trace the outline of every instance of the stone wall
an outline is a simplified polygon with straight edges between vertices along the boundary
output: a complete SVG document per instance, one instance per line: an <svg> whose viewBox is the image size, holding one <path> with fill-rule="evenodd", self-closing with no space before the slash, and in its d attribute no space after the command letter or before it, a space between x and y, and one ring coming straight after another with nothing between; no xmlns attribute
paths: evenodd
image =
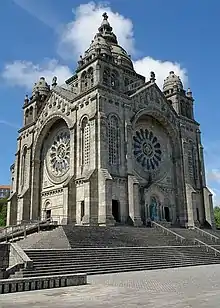
<svg viewBox="0 0 220 308"><path fill-rule="evenodd" d="M6 269L9 265L9 259L10 245L8 244L0 244L0 279L2 279L5 271Z"/></svg>

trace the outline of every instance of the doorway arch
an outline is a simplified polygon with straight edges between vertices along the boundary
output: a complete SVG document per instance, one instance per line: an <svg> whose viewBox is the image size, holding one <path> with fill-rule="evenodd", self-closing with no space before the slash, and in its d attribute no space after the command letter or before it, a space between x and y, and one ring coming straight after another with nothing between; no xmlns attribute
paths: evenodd
<svg viewBox="0 0 220 308"><path fill-rule="evenodd" d="M155 221L157 221L159 217L158 216L158 205L157 198L154 196L152 196L150 202L149 210L150 214L150 219L153 221L157 220Z"/></svg>
<svg viewBox="0 0 220 308"><path fill-rule="evenodd" d="M164 217L167 222L170 222L170 211L168 206L165 206L164 209Z"/></svg>
<svg viewBox="0 0 220 308"><path fill-rule="evenodd" d="M114 200L113 198L112 203L112 216L114 217L115 221L119 223L120 221L121 223L120 214L120 207L119 202L118 200Z"/></svg>
<svg viewBox="0 0 220 308"><path fill-rule="evenodd" d="M44 209L44 215L43 215L46 220L50 220L51 218L52 206L50 201L48 201L50 200L46 201Z"/></svg>

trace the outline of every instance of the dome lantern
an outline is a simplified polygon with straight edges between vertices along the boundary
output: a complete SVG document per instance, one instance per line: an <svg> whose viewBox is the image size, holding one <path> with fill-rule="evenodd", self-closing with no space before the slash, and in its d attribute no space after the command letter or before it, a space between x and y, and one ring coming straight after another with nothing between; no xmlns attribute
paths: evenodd
<svg viewBox="0 0 220 308"><path fill-rule="evenodd" d="M170 90L176 89L177 90L183 90L183 85L181 80L180 77L175 74L174 71L170 71L169 75L164 81L163 87L163 91L166 92Z"/></svg>

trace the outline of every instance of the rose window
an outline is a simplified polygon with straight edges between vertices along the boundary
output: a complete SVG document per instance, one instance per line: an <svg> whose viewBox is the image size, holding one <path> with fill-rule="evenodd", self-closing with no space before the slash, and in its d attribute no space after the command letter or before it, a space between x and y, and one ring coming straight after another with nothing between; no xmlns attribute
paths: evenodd
<svg viewBox="0 0 220 308"><path fill-rule="evenodd" d="M54 139L52 143L52 145L49 150L49 161L50 169L53 174L54 175L58 177L63 175L69 170L70 162L70 135L68 131L64 130L64 131L59 132Z"/></svg>
<svg viewBox="0 0 220 308"><path fill-rule="evenodd" d="M148 131L148 129L142 130L144 129L140 129L140 130L135 132L137 133L133 137L134 144L134 148L133 152L137 162L143 167L149 171L152 171L156 169L159 165L161 161L161 155L162 153L160 144L158 140L156 136L155 137L152 131Z"/></svg>

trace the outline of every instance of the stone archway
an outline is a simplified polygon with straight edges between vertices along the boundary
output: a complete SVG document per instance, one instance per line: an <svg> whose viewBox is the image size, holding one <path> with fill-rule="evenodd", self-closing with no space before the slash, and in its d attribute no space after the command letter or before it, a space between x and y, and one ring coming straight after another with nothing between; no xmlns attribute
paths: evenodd
<svg viewBox="0 0 220 308"><path fill-rule="evenodd" d="M112 216L113 216L115 221L117 222L115 223L119 223L121 222L120 213L120 205L118 200L114 200L113 198L112 203Z"/></svg>
<svg viewBox="0 0 220 308"><path fill-rule="evenodd" d="M63 208L56 212L61 220L69 218L68 213L69 209L68 204L68 187L65 189L67 196L59 205L57 202L56 194L64 191L61 185L63 185L71 175L70 172L72 170L70 166L74 163L70 161L75 159L74 155L70 154L75 151L71 147L67 148L67 139L69 144L71 144L70 140L72 135L65 120L59 117L54 117L47 122L39 133L34 145L33 155L32 178L31 214L32 219L40 218L43 219L44 213L43 212L46 196L48 196L47 191L46 193L47 188L54 191L51 197L59 207L62 203ZM48 211L48 216L53 214L52 210ZM75 215L75 211L71 210L71 215Z"/></svg>
<svg viewBox="0 0 220 308"><path fill-rule="evenodd" d="M164 206L164 219L168 222L170 222L170 210L168 206Z"/></svg>
<svg viewBox="0 0 220 308"><path fill-rule="evenodd" d="M48 200L47 200L44 207L44 213L42 214L43 216L46 220L50 220L52 215L52 205L50 201Z"/></svg>
<svg viewBox="0 0 220 308"><path fill-rule="evenodd" d="M172 202L175 206L175 210L184 222L185 216L185 200L182 168L181 145L179 136L179 132L175 124L167 119L165 114L163 114L158 110L145 108L136 114L132 121L133 133L133 143L131 146L133 150L133 164L135 171L140 177L143 186L152 188L150 192L154 193L154 184L159 187L161 191L165 188L165 196L166 194L166 190L172 194ZM164 214L164 202L160 202L160 220L165 219ZM171 219L173 215L174 209L169 207L169 217L167 213L167 218ZM146 204L150 205L150 199Z"/></svg>

